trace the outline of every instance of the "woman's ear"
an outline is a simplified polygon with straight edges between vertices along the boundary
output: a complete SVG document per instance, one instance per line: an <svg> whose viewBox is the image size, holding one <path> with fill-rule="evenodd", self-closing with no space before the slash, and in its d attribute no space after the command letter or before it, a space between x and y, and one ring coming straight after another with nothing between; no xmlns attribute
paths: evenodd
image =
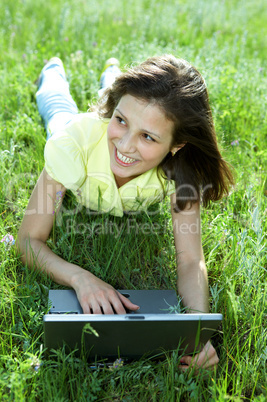
<svg viewBox="0 0 267 402"><path fill-rule="evenodd" d="M173 157L176 153L177 152L187 144L181 144L178 146L172 147L170 151L172 154Z"/></svg>

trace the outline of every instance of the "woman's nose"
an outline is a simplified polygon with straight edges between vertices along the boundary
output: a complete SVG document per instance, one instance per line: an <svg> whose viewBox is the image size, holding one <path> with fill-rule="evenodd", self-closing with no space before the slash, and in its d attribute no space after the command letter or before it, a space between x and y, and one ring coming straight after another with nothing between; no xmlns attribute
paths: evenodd
<svg viewBox="0 0 267 402"><path fill-rule="evenodd" d="M131 132L126 132L128 133L124 133L124 135L120 138L119 143L120 148L120 152L131 153L135 152L136 148L135 139L134 134L133 136Z"/></svg>

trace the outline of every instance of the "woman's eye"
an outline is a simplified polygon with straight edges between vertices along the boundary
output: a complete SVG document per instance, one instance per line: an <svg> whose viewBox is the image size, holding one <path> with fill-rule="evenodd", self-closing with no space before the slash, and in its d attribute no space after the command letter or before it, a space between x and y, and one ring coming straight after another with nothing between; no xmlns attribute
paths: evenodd
<svg viewBox="0 0 267 402"><path fill-rule="evenodd" d="M144 133L143 135L146 140L155 142L155 140L148 134Z"/></svg>
<svg viewBox="0 0 267 402"><path fill-rule="evenodd" d="M125 125L126 125L126 123L121 117L117 116L116 117L117 120L120 124Z"/></svg>

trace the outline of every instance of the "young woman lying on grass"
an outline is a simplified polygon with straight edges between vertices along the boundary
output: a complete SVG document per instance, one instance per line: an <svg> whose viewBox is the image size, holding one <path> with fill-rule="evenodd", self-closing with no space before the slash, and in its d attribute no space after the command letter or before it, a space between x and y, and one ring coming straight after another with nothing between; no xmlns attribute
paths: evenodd
<svg viewBox="0 0 267 402"><path fill-rule="evenodd" d="M170 199L177 259L178 291L189 312L208 312L208 279L201 243L200 204L206 205L221 198L232 182L232 176L218 149L206 85L200 73L186 61L167 55L159 57L154 57L118 76L112 86L106 89L93 113L78 114L77 107L70 94L62 62L55 57L42 69L37 97L38 108L45 122L49 139L45 148L45 166L30 199L18 236L17 244L23 260L30 267L42 270L60 284L74 288L84 313L124 314L126 309L137 310L138 306L120 294L111 286L81 267L66 261L53 253L46 244L54 222L54 211L62 202L66 189L70 189L76 195L78 202L92 210L122 216L125 211L140 211L169 195ZM184 356L181 362L188 366L192 364L205 367L212 367L218 364L218 356L209 341L196 357Z"/></svg>

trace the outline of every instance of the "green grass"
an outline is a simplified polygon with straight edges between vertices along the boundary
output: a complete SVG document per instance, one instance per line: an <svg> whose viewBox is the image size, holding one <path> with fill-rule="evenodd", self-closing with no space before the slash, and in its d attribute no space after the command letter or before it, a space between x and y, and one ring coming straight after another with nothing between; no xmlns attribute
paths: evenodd
<svg viewBox="0 0 267 402"><path fill-rule="evenodd" d="M2 0L0 6L0 172L0 238L8 233L16 236L29 197L37 178L43 167L44 129L36 107L34 82L46 60L57 54L63 59L68 75L72 93L80 109L84 112L97 96L98 80L105 60L111 56L119 58L122 66L139 62L152 55L170 53L189 60L202 72L207 82L219 141L225 157L235 169L236 186L228 197L202 211L203 245L209 274L211 311L223 313L223 323L213 340L220 359L217 371L207 375L178 372L179 357L174 354L160 361L145 359L112 370L102 369L92 370L86 361L60 350L47 357L42 349L43 339L42 315L47 311L47 288L59 286L23 266L13 249L0 243L1 262L0 327L0 400L90 401L95 400L151 401L198 400L216 401L267 400L266 269L267 190L266 63L266 8L264 0L179 0L119 0L115 1L51 0ZM89 216L84 209L77 215L67 215L59 222L48 242L53 250L64 258L83 266L118 288L172 288L176 282L175 259L168 203L159 208L160 213L133 217L129 228L129 217ZM69 194L65 207L73 208L73 200ZM113 228L114 235L110 235L102 228Z"/></svg>

